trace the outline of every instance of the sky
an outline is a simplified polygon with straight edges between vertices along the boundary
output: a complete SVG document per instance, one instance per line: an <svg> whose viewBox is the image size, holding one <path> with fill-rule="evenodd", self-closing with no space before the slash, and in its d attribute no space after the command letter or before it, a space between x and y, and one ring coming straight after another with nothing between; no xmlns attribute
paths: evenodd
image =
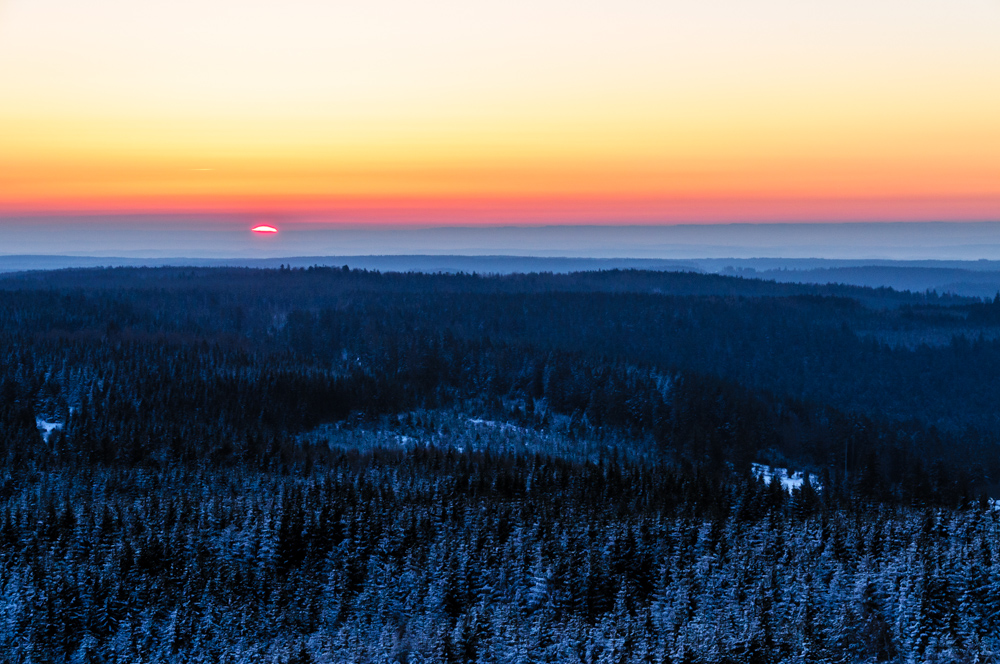
<svg viewBox="0 0 1000 664"><path fill-rule="evenodd" d="M995 0L613 0L451 0L336 2L312 0L0 0L0 216L58 215L233 214L327 225L377 226L1000 220L1000 3Z"/></svg>

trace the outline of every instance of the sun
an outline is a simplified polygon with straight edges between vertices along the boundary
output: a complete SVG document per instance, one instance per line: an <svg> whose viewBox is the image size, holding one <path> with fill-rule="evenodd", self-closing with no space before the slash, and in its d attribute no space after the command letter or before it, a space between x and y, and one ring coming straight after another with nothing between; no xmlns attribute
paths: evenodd
<svg viewBox="0 0 1000 664"><path fill-rule="evenodd" d="M274 234L278 232L278 230L276 227L269 225L259 225L252 228L251 231L258 234Z"/></svg>

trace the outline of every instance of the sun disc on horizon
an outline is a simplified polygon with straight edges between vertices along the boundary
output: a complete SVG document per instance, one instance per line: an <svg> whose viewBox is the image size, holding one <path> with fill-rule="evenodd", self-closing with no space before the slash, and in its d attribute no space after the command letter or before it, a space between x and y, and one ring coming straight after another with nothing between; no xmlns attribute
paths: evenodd
<svg viewBox="0 0 1000 664"><path fill-rule="evenodd" d="M276 227L269 225L257 225L250 230L253 232L259 234L274 234L278 232L278 230Z"/></svg>

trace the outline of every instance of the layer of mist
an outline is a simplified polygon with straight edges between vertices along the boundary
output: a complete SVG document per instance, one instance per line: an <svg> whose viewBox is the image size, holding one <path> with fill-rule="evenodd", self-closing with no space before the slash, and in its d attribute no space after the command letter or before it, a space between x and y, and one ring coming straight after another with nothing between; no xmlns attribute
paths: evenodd
<svg viewBox="0 0 1000 664"><path fill-rule="evenodd" d="M434 255L669 259L716 258L745 259L758 257L887 260L971 260L1000 258L1000 222L969 222L667 225L657 226L506 226L407 228L337 226L327 223L226 216L145 216L0 218L0 255L59 255L89 257L166 258L276 258L292 256ZM256 236L248 230L261 220L276 225L282 231L272 236Z"/></svg>

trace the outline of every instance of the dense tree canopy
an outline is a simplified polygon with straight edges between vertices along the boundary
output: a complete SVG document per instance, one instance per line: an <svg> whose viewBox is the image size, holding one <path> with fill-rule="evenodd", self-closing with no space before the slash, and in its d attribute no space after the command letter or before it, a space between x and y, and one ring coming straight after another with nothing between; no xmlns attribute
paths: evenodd
<svg viewBox="0 0 1000 664"><path fill-rule="evenodd" d="M70 270L0 278L0 603L0 650L9 661L784 662L989 660L1000 647L1000 529L990 499L1000 473L997 451L1000 303L835 286L802 286L706 275L625 271L500 276L387 274L344 269L170 269ZM769 485L750 471L754 462L805 472L790 493L777 476Z"/></svg>

